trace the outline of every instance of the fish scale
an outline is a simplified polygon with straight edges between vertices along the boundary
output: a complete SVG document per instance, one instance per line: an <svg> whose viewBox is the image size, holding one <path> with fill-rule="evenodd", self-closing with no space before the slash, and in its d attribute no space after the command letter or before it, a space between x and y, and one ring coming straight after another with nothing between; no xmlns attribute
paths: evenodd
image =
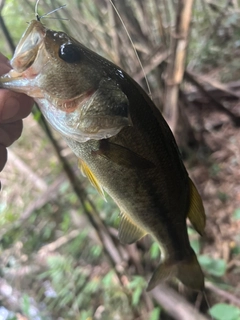
<svg viewBox="0 0 240 320"><path fill-rule="evenodd" d="M120 208L119 240L129 245L149 233L159 244L161 249L161 261L149 282L148 290L152 289L160 282L170 278L176 278L189 287L196 290L204 290L204 276L195 254L190 245L187 231L186 218L188 217L197 231L203 235L205 224L205 215L202 201L196 188L190 179L182 161L173 135L162 115L142 88L126 73L117 66L93 52L71 37L64 33L50 30L44 27L40 21L32 21L20 41L11 62L14 69L0 79L1 87L27 94L35 99L47 120L61 134L77 157L82 171L102 195L104 189L113 199Z"/></svg>

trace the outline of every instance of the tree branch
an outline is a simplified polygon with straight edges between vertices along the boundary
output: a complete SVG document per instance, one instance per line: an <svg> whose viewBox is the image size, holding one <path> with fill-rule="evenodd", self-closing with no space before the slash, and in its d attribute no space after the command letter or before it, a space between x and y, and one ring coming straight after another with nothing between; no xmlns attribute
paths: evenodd
<svg viewBox="0 0 240 320"><path fill-rule="evenodd" d="M174 319L179 320L208 320L206 317L199 313L199 311L197 310L189 303L183 298L175 291L164 284L159 284L151 293L151 294L155 301L161 305L169 315L171 315Z"/></svg>

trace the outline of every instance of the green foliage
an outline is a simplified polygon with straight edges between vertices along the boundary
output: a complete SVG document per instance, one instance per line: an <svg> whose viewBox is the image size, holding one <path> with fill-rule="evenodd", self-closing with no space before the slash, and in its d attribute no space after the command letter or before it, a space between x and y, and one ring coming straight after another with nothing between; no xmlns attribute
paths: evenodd
<svg viewBox="0 0 240 320"><path fill-rule="evenodd" d="M234 306L223 303L221 303L214 305L209 311L210 315L216 320L239 320L240 318L240 309Z"/></svg>
<svg viewBox="0 0 240 320"><path fill-rule="evenodd" d="M211 177L216 177L219 173L221 170L220 166L218 165L220 164L214 163L210 168L210 173Z"/></svg>
<svg viewBox="0 0 240 320"><path fill-rule="evenodd" d="M200 247L201 249L199 238L199 236L196 231L191 228L188 228L188 233L190 241L191 246L197 255L200 253Z"/></svg>
<svg viewBox="0 0 240 320"><path fill-rule="evenodd" d="M150 318L149 320L159 320L160 318L161 311L160 307L156 307L156 309L155 307L151 313Z"/></svg>
<svg viewBox="0 0 240 320"><path fill-rule="evenodd" d="M224 203L226 202L229 196L225 193L220 191L219 191L217 195L220 200Z"/></svg>
<svg viewBox="0 0 240 320"><path fill-rule="evenodd" d="M233 213L233 217L235 220L239 220L240 218L240 208L237 208Z"/></svg>
<svg viewBox="0 0 240 320"><path fill-rule="evenodd" d="M30 305L31 307L30 301L30 297L28 295L24 294L22 298L22 309L24 313L26 316L30 316Z"/></svg>
<svg viewBox="0 0 240 320"><path fill-rule="evenodd" d="M155 259L159 258L160 254L160 250L159 245L157 242L153 242L150 248L150 255L151 259Z"/></svg>
<svg viewBox="0 0 240 320"><path fill-rule="evenodd" d="M200 255L198 258L199 262L204 269L211 275L218 277L220 277L224 275L225 274L227 265L226 266L226 261L222 259L213 259L212 257L205 255Z"/></svg>
<svg viewBox="0 0 240 320"><path fill-rule="evenodd" d="M137 306L139 303L141 295L143 291L146 287L146 280L142 277L138 276L134 276L132 280L128 285L128 288L132 290L132 304L133 306Z"/></svg>
<svg viewBox="0 0 240 320"><path fill-rule="evenodd" d="M111 288L112 281L113 283L114 271L112 270L106 274L102 279L102 282L105 288L108 289L110 286Z"/></svg>

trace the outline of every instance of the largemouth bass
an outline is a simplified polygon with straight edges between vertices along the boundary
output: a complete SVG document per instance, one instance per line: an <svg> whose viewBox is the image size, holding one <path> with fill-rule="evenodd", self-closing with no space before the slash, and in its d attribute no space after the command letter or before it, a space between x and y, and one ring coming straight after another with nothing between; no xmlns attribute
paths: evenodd
<svg viewBox="0 0 240 320"><path fill-rule="evenodd" d="M173 277L179 279L184 285L197 290L204 290L204 276L188 238L186 221L187 216L196 230L202 235L205 227L205 214L201 198L196 188L190 179L182 161L173 134L160 112L140 86L122 69L90 50L65 33L49 30L39 21L33 20L21 38L11 62L13 70L0 78L1 87L24 93L34 98L40 107L42 112L53 128L60 132L78 158L82 171L102 194L104 189L113 199L120 208L121 218L119 229L119 240L125 244L130 244L149 234L159 243L161 250L161 263L154 273L148 285L148 290L153 289L159 282Z"/></svg>

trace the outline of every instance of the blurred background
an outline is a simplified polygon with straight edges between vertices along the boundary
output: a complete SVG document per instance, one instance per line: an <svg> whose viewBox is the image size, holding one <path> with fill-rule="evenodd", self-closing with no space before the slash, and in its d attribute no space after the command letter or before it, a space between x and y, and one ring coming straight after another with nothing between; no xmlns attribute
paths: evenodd
<svg viewBox="0 0 240 320"><path fill-rule="evenodd" d="M189 236L206 276L206 295L209 305L204 296L191 293L177 284L172 284L174 291L162 288L158 288L148 295L145 291L147 282L152 272L159 263L160 253L158 245L148 236L133 245L123 246L118 242L117 233L119 210L108 196L106 202L81 174L77 165L77 160L60 136L50 129L35 106L31 116L24 120L23 136L9 148L8 162L0 177L2 185L0 207L0 320L27 319L71 319L88 320L93 319L114 320L205 319L240 320L240 94L240 0L220 0L216 1L200 0L191 1L163 0L116 0L114 3L131 37L144 68L149 83L152 99L164 114L174 133L190 175L196 184L203 199L207 217L206 233L201 239L190 226ZM64 4L65 8L51 15L57 19L42 19L42 23L52 29L65 31L96 52L118 64L149 92L140 66L122 23L108 0L40 0L38 12L42 15ZM0 51L10 58L28 22L34 19L35 0L0 0ZM180 22L192 21L187 29ZM188 5L190 10L183 11L183 4ZM176 291L181 295L175 296ZM180 39L184 45L179 44Z"/></svg>

